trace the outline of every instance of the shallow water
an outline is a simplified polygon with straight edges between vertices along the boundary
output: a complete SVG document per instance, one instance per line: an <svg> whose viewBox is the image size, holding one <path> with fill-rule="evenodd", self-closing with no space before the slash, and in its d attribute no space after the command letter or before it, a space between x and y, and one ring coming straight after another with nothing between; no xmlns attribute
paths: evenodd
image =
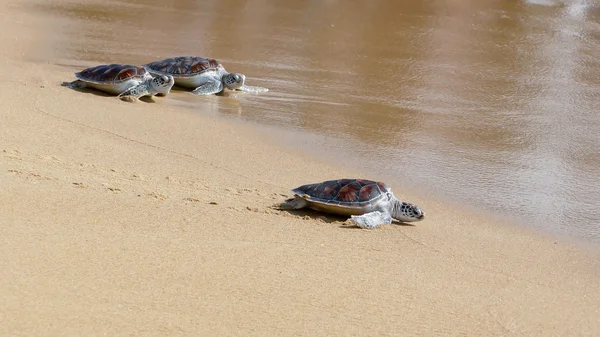
<svg viewBox="0 0 600 337"><path fill-rule="evenodd" d="M144 63L176 55L201 55L220 59L229 71L245 72L249 84L269 87L271 92L259 95L235 94L197 98L179 90L169 96L171 104L199 106L198 113L214 113L304 132L305 137L292 136L287 141L346 165L373 172L372 178L391 178L405 186L520 220L524 224L600 244L600 193L597 180L600 176L600 117L595 108L599 97L600 7L588 0L556 1L552 0L506 1L457 0L439 1L365 1L354 4L339 0L271 1L264 0L174 1L126 0L120 1L31 5L30 9L44 12L56 23L44 46L47 52L42 56L31 56L34 61L58 63L74 71L99 63Z"/></svg>

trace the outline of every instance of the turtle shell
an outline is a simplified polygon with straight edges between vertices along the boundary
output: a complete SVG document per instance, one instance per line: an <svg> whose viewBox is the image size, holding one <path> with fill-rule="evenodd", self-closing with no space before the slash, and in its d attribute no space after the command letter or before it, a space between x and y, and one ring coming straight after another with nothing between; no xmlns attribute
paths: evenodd
<svg viewBox="0 0 600 337"><path fill-rule="evenodd" d="M163 74L171 75L175 77L191 77L211 71L220 72L224 68L218 60L194 56L183 56L181 57L168 58L163 60L150 63L144 65L147 69Z"/></svg>
<svg viewBox="0 0 600 337"><path fill-rule="evenodd" d="M361 179L340 179L326 181L319 183L303 185L292 190L297 195L302 196L307 195L310 202L331 205L336 205L344 207L361 208L375 205L383 195L392 190L384 183Z"/></svg>
<svg viewBox="0 0 600 337"><path fill-rule="evenodd" d="M84 81L102 84L116 84L137 78L141 79L151 75L142 67L132 65L114 64L107 65L101 65L89 68L75 74L77 78Z"/></svg>

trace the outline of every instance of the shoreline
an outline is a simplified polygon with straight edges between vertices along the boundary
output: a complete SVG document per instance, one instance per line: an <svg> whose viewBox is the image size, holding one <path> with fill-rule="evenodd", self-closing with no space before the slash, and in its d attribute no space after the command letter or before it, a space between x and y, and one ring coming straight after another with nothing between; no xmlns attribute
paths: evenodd
<svg viewBox="0 0 600 337"><path fill-rule="evenodd" d="M351 171L355 174L349 178L361 177L367 179L379 178L392 186L401 187L394 190L400 196L405 196L404 201L413 202L413 199L423 202L442 205L449 208L458 210L469 218L476 218L483 222L487 222L521 231L525 235L537 236L550 241L556 241L594 253L600 254L600 247L597 242L583 237L576 237L565 232L561 233L556 230L527 225L525 220L519 220L516 216L508 217L502 213L484 209L480 207L459 202L455 202L448 196L431 195L431 191L419 191L414 185L408 186L402 180L391 178L390 174L381 177L377 175L370 175L364 170L355 169ZM336 162L327 156L334 150L310 150L324 141L333 140L341 143L340 139L319 134L299 129L276 125L262 123L236 116L214 113L209 116L222 119L235 125L239 124L256 131L262 135L264 140L280 148L286 149L297 155L301 155L311 161L316 161L336 167ZM190 105L183 108L185 112L194 115L198 114L193 111L198 106ZM309 142L314 145L293 146L297 141L304 142ZM319 141L309 140L305 136L319 137ZM341 177L331 177L332 180ZM202 111L200 115L206 115ZM358 163L357 159L352 163Z"/></svg>
<svg viewBox="0 0 600 337"><path fill-rule="evenodd" d="M167 102L169 97L154 99L154 103L125 103L113 97L73 91L59 85L73 76L61 66L23 61L35 29L14 23L22 18L18 12L1 23L5 31L13 31L17 39L0 37L8 48L0 52L7 81L0 83L4 96L0 144L0 203L10 206L0 212L0 267L7 272L0 285L0 335L185 335L196 334L241 335L323 335L466 334L501 335L594 334L600 332L597 311L600 295L599 255L576 246L453 207L423 195L404 193L397 195L423 207L428 218L412 226L386 226L372 231L343 226L342 220L309 212L294 214L274 209L298 185L337 177L354 176L358 173L278 144L264 131L247 123L201 113L191 114Z"/></svg>

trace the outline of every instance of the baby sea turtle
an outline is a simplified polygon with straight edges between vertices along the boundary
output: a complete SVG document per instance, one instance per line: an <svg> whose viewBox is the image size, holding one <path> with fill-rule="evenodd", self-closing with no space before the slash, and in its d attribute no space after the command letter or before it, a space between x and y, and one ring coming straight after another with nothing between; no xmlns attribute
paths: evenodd
<svg viewBox="0 0 600 337"><path fill-rule="evenodd" d="M131 65L113 64L107 65L100 65L86 69L75 74L77 80L66 84L69 88L80 88L91 87L108 93L117 95L122 99L137 99L143 96L152 96L158 94L167 95L174 84L174 80L172 76L165 75L154 77L142 67Z"/></svg>
<svg viewBox="0 0 600 337"><path fill-rule="evenodd" d="M361 179L339 179L326 181L319 183L303 185L292 190L295 194L293 198L286 200L286 205L294 209L300 209L306 207L318 211L346 216L351 216L351 222L362 228L374 228L384 224L391 224L392 218L402 222L410 222L419 221L424 218L424 213L418 206L398 200L393 194L390 187L384 183Z"/></svg>
<svg viewBox="0 0 600 337"><path fill-rule="evenodd" d="M154 75L173 75L176 85L194 89L192 93L198 95L208 95L220 93L226 88L233 90L237 90L256 93L269 91L265 88L245 85L245 75L238 73L228 73L218 60L194 56L184 56L180 57L169 58L143 65L147 70Z"/></svg>

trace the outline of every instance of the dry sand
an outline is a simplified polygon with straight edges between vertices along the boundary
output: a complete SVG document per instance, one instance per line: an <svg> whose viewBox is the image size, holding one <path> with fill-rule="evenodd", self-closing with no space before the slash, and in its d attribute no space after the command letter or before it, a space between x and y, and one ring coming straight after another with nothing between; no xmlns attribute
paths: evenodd
<svg viewBox="0 0 600 337"><path fill-rule="evenodd" d="M572 245L511 226L502 225L417 195L400 195L423 206L428 218L415 226L389 226L373 231L350 228L335 219L290 214L272 208L296 185L333 178L366 175L326 164L278 145L262 133L246 125L197 113L191 114L163 103L169 98L155 98L156 103L124 103L115 98L77 92L60 86L61 82L73 78L70 70L27 60L35 24L31 16L3 3L1 19L0 150L0 336L50 336L353 335L600 335L600 284L597 271L599 256Z"/></svg>

